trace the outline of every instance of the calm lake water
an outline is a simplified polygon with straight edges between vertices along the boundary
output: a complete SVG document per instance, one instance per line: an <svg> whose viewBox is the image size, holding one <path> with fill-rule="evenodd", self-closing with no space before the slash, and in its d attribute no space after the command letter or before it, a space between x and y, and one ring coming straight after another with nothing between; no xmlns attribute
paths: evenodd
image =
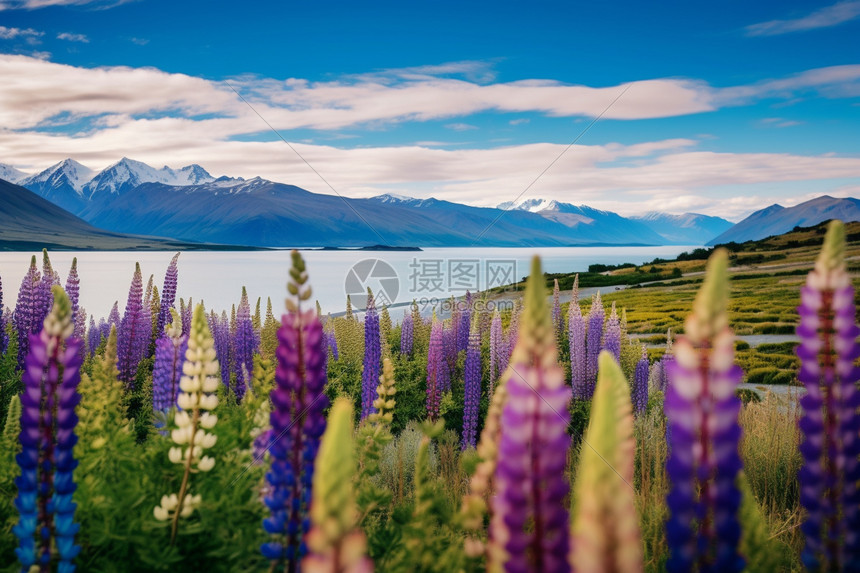
<svg viewBox="0 0 860 573"><path fill-rule="evenodd" d="M386 301L405 304L415 298L429 302L464 295L467 289L474 291L509 283L527 275L531 257L535 254L541 255L545 272L564 272L585 271L590 264L645 263L657 257L672 258L697 246L662 246L657 247L481 248L436 248L415 252L303 251L313 290L313 298L320 302L323 312L339 313L344 310L346 293L351 292L355 308L364 306L363 294L370 287ZM178 297L203 299L207 307L222 311L240 300L242 286L246 286L253 307L257 297L262 297L264 311L266 298L271 296L276 316L282 312L290 263L289 251L219 252L186 251L179 256ZM136 261L141 264L145 284L151 274L160 291L173 252L57 252L48 253L64 284L73 257L78 257L78 270L81 281L80 304L95 317L107 316L115 300L122 314ZM27 270L31 255L37 254L41 271L41 254L30 252L0 252L0 278L3 284L4 306L14 307L18 288ZM397 322L402 312L393 310L392 316Z"/></svg>

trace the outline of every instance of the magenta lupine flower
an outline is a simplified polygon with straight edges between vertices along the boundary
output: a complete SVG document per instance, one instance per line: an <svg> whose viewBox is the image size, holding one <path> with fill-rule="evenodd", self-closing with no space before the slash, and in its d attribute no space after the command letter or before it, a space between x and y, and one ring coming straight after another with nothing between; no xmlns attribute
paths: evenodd
<svg viewBox="0 0 860 573"><path fill-rule="evenodd" d="M635 368L632 396L633 413L638 414L644 411L647 406L648 398L649 362L646 348L642 345L642 355Z"/></svg>
<svg viewBox="0 0 860 573"><path fill-rule="evenodd" d="M569 572L569 517L565 499L569 492L569 482L564 473L570 441L567 431L571 390L565 383L563 371L558 364L554 328L546 299L539 259L535 257L525 293L526 306L520 337L513 355L506 384L508 397L502 410L495 482L496 494L492 499L492 516L490 526L491 559L498 559L496 566L510 572L540 571L546 573Z"/></svg>
<svg viewBox="0 0 860 573"><path fill-rule="evenodd" d="M128 299L123 317L117 335L117 347L119 378L132 388L139 362L145 357L147 349L151 327L151 322L144 321L142 296L143 292L142 278L139 263L136 263L136 268L130 288Z"/></svg>
<svg viewBox="0 0 860 573"><path fill-rule="evenodd" d="M153 410L166 412L176 404L180 388L179 383L182 376L182 369L188 344L188 335L182 335L180 318L174 309L172 322L166 326L166 331L156 342L155 358L153 370Z"/></svg>
<svg viewBox="0 0 860 573"><path fill-rule="evenodd" d="M489 345L490 349L489 372L489 393L492 395L496 381L503 371L501 368L501 354L507 350L502 348L504 342L502 328L501 317L497 308L494 312L490 328L490 336Z"/></svg>
<svg viewBox="0 0 860 573"><path fill-rule="evenodd" d="M121 320L118 308L118 303L119 302L115 301L109 314L107 323L108 325L108 332L111 326L115 327L118 332L121 322Z"/></svg>
<svg viewBox="0 0 860 573"><path fill-rule="evenodd" d="M401 325L401 338L400 351L402 355L409 355L412 353L414 341L414 326L411 314L405 311L404 312L404 316Z"/></svg>
<svg viewBox="0 0 860 573"><path fill-rule="evenodd" d="M621 337L621 327L619 318L616 309L615 303L613 301L609 318L607 322L604 335L603 348L610 352L618 363L620 361Z"/></svg>
<svg viewBox="0 0 860 573"><path fill-rule="evenodd" d="M5 325L5 313L4 311L3 300L2 279L0 279L0 354L5 353L7 347L8 341Z"/></svg>
<svg viewBox="0 0 860 573"><path fill-rule="evenodd" d="M569 352L571 368L571 383L574 399L585 400L587 395L587 388L586 347L586 324L580 307L577 301L572 300L568 312L568 330Z"/></svg>
<svg viewBox="0 0 860 573"><path fill-rule="evenodd" d="M270 489L264 500L272 515L263 522L264 528L273 540L260 546L262 554L273 562L273 569L296 571L302 558L307 552L304 539L309 527L308 511L310 503L314 463L326 422L323 412L329 403L323 391L326 383L326 373L323 367L325 351L322 326L313 308L302 310L301 304L310 299L311 293L303 260L297 251L293 251L288 289L292 296L286 300L288 312L282 318L282 325L278 332L277 364L275 378L276 385L270 394L273 409L270 415L272 429L271 456L271 467L266 476Z"/></svg>
<svg viewBox="0 0 860 573"><path fill-rule="evenodd" d="M76 389L80 380L81 341L72 336L71 304L60 286L54 286L53 291L54 301L40 333L30 335L30 344L22 379L24 388L21 398L21 428L19 440L23 450L15 457L22 472L16 480L18 492L15 504L20 516L19 521L12 529L20 544L15 551L24 572L35 566L41 571L51 571L52 550L59 554L58 572L73 572L73 561L81 549L75 543L75 536L80 526L74 522L75 504L72 499L76 486L72 476L77 463L72 452L77 439L74 430L78 420L74 409L81 399Z"/></svg>
<svg viewBox="0 0 860 573"><path fill-rule="evenodd" d="M720 248L711 257L708 263L705 280L694 302L693 311L685 321L685 335L676 344L676 358L668 363L669 382L663 406L668 420L669 453L665 468L672 484L666 501L671 514L666 524L666 537L669 548L668 571L742 571L745 561L739 554L740 527L737 514L742 497L735 482L743 465L737 448L741 433L737 420L741 402L734 393L742 377L742 371L734 362L734 336L729 327L727 311L728 287L728 254Z"/></svg>
<svg viewBox="0 0 860 573"><path fill-rule="evenodd" d="M172 258L170 263L166 271L162 291L161 290L160 308L156 326L156 336L161 336L166 326L171 320L171 315L170 310L174 307L178 278L178 268L177 264L180 253L176 253Z"/></svg>
<svg viewBox="0 0 860 573"><path fill-rule="evenodd" d="M361 420L376 412L373 404L377 397L377 390L381 367L381 343L379 325L379 317L372 294L368 288L364 326L365 330L365 346L362 376L362 401Z"/></svg>
<svg viewBox="0 0 860 573"><path fill-rule="evenodd" d="M561 339L562 328L563 326L560 298L560 293L558 280L554 278L552 315L552 320L555 330L557 339Z"/></svg>
<svg viewBox="0 0 860 573"><path fill-rule="evenodd" d="M42 303L38 293L41 281L41 277L36 265L36 257L33 256L27 273L22 280L19 290L14 315L14 320L18 338L18 367L23 369L25 360L29 350L29 335L39 332L42 327L38 318L41 314Z"/></svg>
<svg viewBox="0 0 860 573"><path fill-rule="evenodd" d="M463 432L461 440L461 446L464 450L470 447L474 448L476 444L479 405L481 393L481 380L482 376L481 367L481 343L478 323L475 319L470 326L469 343L467 348L464 369L464 401Z"/></svg>
<svg viewBox="0 0 860 573"><path fill-rule="evenodd" d="M586 381L582 398L586 400L590 400L593 394L596 382L598 370L598 360L602 342L605 314L604 309L599 292L592 297L592 305L588 316L586 338Z"/></svg>
<svg viewBox="0 0 860 573"><path fill-rule="evenodd" d="M233 364L236 379L236 383L233 389L238 401L242 400L246 391L245 378L242 371L249 373L253 371L253 357L259 345L259 341L252 322L250 305L245 287L243 287L241 299L237 312L237 324L235 338L235 354Z"/></svg>
<svg viewBox="0 0 860 573"><path fill-rule="evenodd" d="M860 453L860 392L857 387L860 371L854 365L860 354L856 340L860 332L855 321L854 290L844 262L845 231L842 222L834 221L829 226L823 249L801 292L800 322L796 331L801 341L796 351L802 362L798 376L808 392L799 400L803 411L799 424L804 436L800 449L804 464L798 475L800 486L800 501L808 513L802 528L806 540L801 560L809 571L860 571L860 463L857 458Z"/></svg>
<svg viewBox="0 0 860 573"><path fill-rule="evenodd" d="M440 409L443 379L447 377L447 363L444 356L443 339L443 326L434 315L432 324L428 350L427 375L426 391L427 395L426 406L428 417L433 421L437 420Z"/></svg>

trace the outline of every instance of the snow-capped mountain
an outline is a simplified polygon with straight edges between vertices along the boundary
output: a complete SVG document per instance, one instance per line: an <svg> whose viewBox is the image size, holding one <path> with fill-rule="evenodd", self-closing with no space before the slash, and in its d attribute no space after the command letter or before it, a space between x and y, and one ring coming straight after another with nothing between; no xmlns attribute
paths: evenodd
<svg viewBox="0 0 860 573"><path fill-rule="evenodd" d="M733 223L723 218L695 213L687 213L676 215L658 212L650 212L643 215L629 217L645 225L664 238L670 243L688 245L698 245L706 243L732 227Z"/></svg>
<svg viewBox="0 0 860 573"><path fill-rule="evenodd" d="M89 198L107 193L114 194L120 194L144 183L153 182L176 186L195 185L212 181L215 179L199 165L194 164L175 170L165 166L158 170L144 163L123 157L121 160L103 170L84 185L84 194Z"/></svg>
<svg viewBox="0 0 860 573"><path fill-rule="evenodd" d="M68 211L78 213L86 202L83 192L84 185L95 175L94 171L72 159L66 159L43 171L19 181L21 185Z"/></svg>
<svg viewBox="0 0 860 573"><path fill-rule="evenodd" d="M28 175L24 172L19 170L11 165L0 163L0 179L13 183L16 183Z"/></svg>

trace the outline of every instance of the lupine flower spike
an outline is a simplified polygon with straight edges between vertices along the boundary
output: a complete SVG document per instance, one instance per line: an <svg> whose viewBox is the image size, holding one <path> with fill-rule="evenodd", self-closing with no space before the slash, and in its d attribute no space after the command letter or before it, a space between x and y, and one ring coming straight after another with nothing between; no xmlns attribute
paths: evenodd
<svg viewBox="0 0 860 573"><path fill-rule="evenodd" d="M525 303L518 339L508 370L507 387L508 398L502 410L497 464L495 474L496 495L493 499L493 513L490 525L490 569L512 572L539 571L547 573L570 571L569 558L569 514L563 502L569 492L569 482L564 473L570 441L567 431L571 390L565 383L563 369L558 365L555 330L547 303L539 257L535 257L524 297Z"/></svg>
<svg viewBox="0 0 860 573"><path fill-rule="evenodd" d="M621 327L619 318L616 309L615 303L613 301L609 318L607 321L606 329L604 337L603 348L612 354L616 361L620 362L621 350Z"/></svg>
<svg viewBox="0 0 860 573"><path fill-rule="evenodd" d="M810 571L860 571L860 463L857 458L860 453L860 392L857 387L860 370L854 366L860 354L856 340L860 331L855 322L854 291L844 263L845 229L841 221L833 221L829 226L822 251L801 292L800 321L797 332L801 342L796 351L802 363L798 377L808 392L799 400L803 411L799 424L804 436L800 449L803 459L803 466L798 476L800 484L800 501L808 513L801 529L807 538L801 560Z"/></svg>
<svg viewBox="0 0 860 573"><path fill-rule="evenodd" d="M130 388L133 384L138 364L145 355L151 324L148 320L144 321L143 302L143 289L140 265L136 263L136 268L130 288L126 308L118 330L118 356L120 377Z"/></svg>
<svg viewBox="0 0 860 573"><path fill-rule="evenodd" d="M27 273L23 279L20 286L14 313L15 328L18 335L18 367L23 369L29 349L29 335L37 333L42 328L42 324L38 317L41 307L40 299L38 293L41 277L36 264L35 254L31 259L31 263Z"/></svg>
<svg viewBox="0 0 860 573"><path fill-rule="evenodd" d="M598 358L602 343L604 326L605 312L599 292L592 297L592 303L587 322L585 367L586 375L586 380L582 399L590 400L593 394L598 370Z"/></svg>
<svg viewBox="0 0 860 573"><path fill-rule="evenodd" d="M310 512L312 527L307 536L309 554L302 560L302 568L305 573L369 573L373 571L373 563L365 556L367 543L364 533L356 527L358 516L353 488L353 477L355 470L355 461L353 441L353 410L349 400L342 398L336 401L329 415L329 424L322 438L315 466L313 481L313 496Z"/></svg>
<svg viewBox="0 0 860 573"><path fill-rule="evenodd" d="M80 400L77 388L80 379L81 341L73 337L73 326L70 300L60 286L52 287L54 302L40 333L29 337L30 344L23 375L24 390L21 396L21 428L19 438L22 450L16 457L21 473L16 482L18 493L15 504L21 518L12 531L20 541L15 553L25 572L35 566L38 571L47 572L56 550L59 572L70 573L76 570L73 561L81 549L74 542L79 525L74 522L75 504L72 499L76 486L72 475L77 463L73 456L73 448L77 441L75 429L78 419L74 410Z"/></svg>
<svg viewBox="0 0 860 573"><path fill-rule="evenodd" d="M443 380L447 373L447 364L444 357L443 338L443 327L441 322L437 320L434 312L431 330L428 352L426 393L426 407L428 418L434 422L439 417Z"/></svg>
<svg viewBox="0 0 860 573"><path fill-rule="evenodd" d="M179 409L174 416L175 429L171 430L171 438L177 446L169 448L169 461L183 466L184 470L179 492L163 496L160 505L154 508L154 517L160 521L171 520L171 544L175 543L180 517L189 517L202 500L200 494L192 495L188 489L191 473L211 471L215 464L214 458L203 454L204 450L212 448L218 438L209 432L217 422L217 416L212 412L218 405L217 391L219 384L217 377L219 367L203 304L198 304L194 311L191 324L177 404Z"/></svg>
<svg viewBox="0 0 860 573"><path fill-rule="evenodd" d="M180 253L176 253L172 258L166 271L161 296L159 312L155 332L156 336L160 336L171 319L171 311L174 307L178 278L178 270L177 263ZM173 319L174 324L181 328L181 322Z"/></svg>
<svg viewBox="0 0 860 573"><path fill-rule="evenodd" d="M235 384L233 390L237 400L241 402L246 391L246 378L245 374L253 371L253 356L259 344L252 321L250 305L246 289L243 285L241 299L237 312L233 367L235 375Z"/></svg>
<svg viewBox="0 0 860 573"><path fill-rule="evenodd" d="M642 571L642 545L633 486L635 443L633 435L633 417L627 382L619 365L609 351L603 351L599 358L599 374L592 405L590 421L583 442L589 446L581 449L575 489L575 512L572 525L571 567L578 573L600 573L609 571L630 572Z"/></svg>
<svg viewBox="0 0 860 573"><path fill-rule="evenodd" d="M741 402L734 393L742 377L742 370L734 362L734 336L729 327L727 310L728 292L728 256L725 250L717 249L708 262L705 280L693 304L693 312L685 319L685 334L675 345L676 360L668 362L669 382L664 403L668 424L670 454L665 467L672 484L667 499L670 516L666 524L666 537L669 548L668 571L741 571L745 561L739 554L740 528L737 517L741 498L736 482L742 465L738 450L741 431L737 421Z"/></svg>
<svg viewBox="0 0 860 573"><path fill-rule="evenodd" d="M312 296L304 261L298 251L293 251L286 305L288 312L282 319L282 326L278 333L277 365L275 377L276 386L270 394L273 409L270 416L273 439L270 449L271 467L266 476L270 489L264 501L272 515L263 522L264 528L272 537L272 541L262 544L261 549L264 556L272 561L272 567L295 571L307 551L304 541L308 528L308 508L312 495L313 469L320 439L326 424L323 412L329 403L323 391L326 382L325 361L326 350L322 326L313 309L302 310L301 305Z"/></svg>
<svg viewBox="0 0 860 573"><path fill-rule="evenodd" d="M636 365L634 375L634 380L632 392L633 409L637 415L644 411L648 402L649 364L649 362L646 348L643 344L641 357Z"/></svg>
<svg viewBox="0 0 860 573"><path fill-rule="evenodd" d="M400 351L402 355L411 355L412 353L414 336L413 335L413 329L414 323L411 315L404 310L404 316L401 325L401 338Z"/></svg>
<svg viewBox="0 0 860 573"><path fill-rule="evenodd" d="M474 448L476 445L476 436L478 421L479 405L481 394L481 378L482 380L480 337L478 318L477 313L472 320L465 362L463 433L462 432L461 449Z"/></svg>
<svg viewBox="0 0 860 573"><path fill-rule="evenodd" d="M153 406L156 411L167 412L176 402L183 370L183 365L188 345L188 336L182 334L181 318L176 310L171 308L172 322L166 325L165 333L157 340L153 373Z"/></svg>
<svg viewBox="0 0 860 573"><path fill-rule="evenodd" d="M586 343L586 323L577 299L578 295L577 283L578 275L574 282L574 290L568 312L568 329L569 351L571 370L571 384L573 391L573 397L578 400L586 400L587 388Z"/></svg>
<svg viewBox="0 0 860 573"><path fill-rule="evenodd" d="M365 341L364 358L362 374L362 403L361 418L364 419L375 411L373 404L376 399L376 388L379 379L381 362L381 346L379 316L376 309L374 298L369 288L368 290L364 329Z"/></svg>

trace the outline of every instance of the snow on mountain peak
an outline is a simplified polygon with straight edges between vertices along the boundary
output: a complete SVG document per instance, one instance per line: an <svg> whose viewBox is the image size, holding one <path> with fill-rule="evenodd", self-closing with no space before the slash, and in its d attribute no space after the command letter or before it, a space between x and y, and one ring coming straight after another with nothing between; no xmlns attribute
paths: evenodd
<svg viewBox="0 0 860 573"><path fill-rule="evenodd" d="M209 182L215 180L207 171L197 164L192 164L177 170L165 166L160 169L154 168L142 162L123 157L121 160L109 166L93 178L86 186L90 196L98 192L105 191L116 194L145 183L153 182L176 186L186 186Z"/></svg>
<svg viewBox="0 0 860 573"><path fill-rule="evenodd" d="M8 181L12 183L16 183L27 177L27 174L10 165L6 164L0 163L0 179Z"/></svg>
<svg viewBox="0 0 860 573"><path fill-rule="evenodd" d="M78 162L70 158L68 158L34 175L21 180L20 183L25 186L31 186L41 184L46 184L51 187L56 188L62 186L65 182L72 187L76 193L80 195L84 186L93 176L95 172Z"/></svg>

